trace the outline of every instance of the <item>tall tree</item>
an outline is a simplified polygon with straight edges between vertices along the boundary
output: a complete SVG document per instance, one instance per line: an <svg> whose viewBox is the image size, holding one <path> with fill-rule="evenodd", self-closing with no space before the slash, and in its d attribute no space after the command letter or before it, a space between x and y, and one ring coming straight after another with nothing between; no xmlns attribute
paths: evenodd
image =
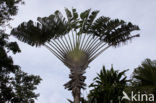
<svg viewBox="0 0 156 103"><path fill-rule="evenodd" d="M38 94L36 94L34 90L36 90L37 85L40 83L41 79L39 76L29 75L21 70L19 66L18 65L14 65L13 60L8 54L8 52L12 52L15 54L19 52L20 52L20 50L16 42L7 42L8 38L7 34L2 34L4 35L0 35L0 103L34 103L34 99L38 99L36 98L40 95Z"/></svg>
<svg viewBox="0 0 156 103"><path fill-rule="evenodd" d="M35 100L38 96L39 95L35 93L36 86L40 83L40 79L41 80L39 76L29 75L21 70L19 66L18 65L14 65L13 60L8 54L8 52L12 52L14 54L21 52L16 42L9 42L9 35L5 33L5 30L4 30L9 23L9 20L10 22L12 16L17 14L17 10L18 10L17 4L22 2L22 0L1 0L0 3L0 103L34 103L34 98Z"/></svg>
<svg viewBox="0 0 156 103"><path fill-rule="evenodd" d="M44 18L39 17L37 18L37 22L30 21L21 23L18 27L13 29L11 33L12 35L16 37L20 40L32 46L34 46L38 47L43 45L44 46L48 49L59 59L70 69L71 73L68 78L72 79L67 83L65 84L65 88L67 88L72 91L72 94L74 98L74 103L80 103L80 100L81 88L85 88L85 84L84 82L86 78L83 74L84 74L90 62L91 62L97 57L104 51L110 47L116 47L122 44L125 44L127 41L139 36L138 34L134 35L130 33L136 30L139 30L139 27L130 23L131 22L127 23L125 21L117 19L112 20L108 17L101 16L101 17L96 18L99 11L92 11L89 9L79 14L77 13L76 9L73 8L71 11L67 9L65 9L66 15L67 15L67 19L63 16L61 12L57 10L55 13L47 17L42 17Z"/></svg>

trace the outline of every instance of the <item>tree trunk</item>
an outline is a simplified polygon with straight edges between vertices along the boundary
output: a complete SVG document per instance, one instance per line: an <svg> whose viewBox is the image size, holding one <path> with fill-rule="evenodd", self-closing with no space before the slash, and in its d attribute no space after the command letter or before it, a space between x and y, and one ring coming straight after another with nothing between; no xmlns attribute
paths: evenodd
<svg viewBox="0 0 156 103"><path fill-rule="evenodd" d="M86 84L84 82L86 78L86 77L82 75L85 73L85 69L82 69L82 66L81 68L75 67L77 68L70 69L71 71L71 75L70 73L69 78L71 78L71 80L64 85L66 90L67 87L69 91L70 89L72 92L72 94L74 99L74 103L80 103L81 93L81 88L84 89L85 89Z"/></svg>
<svg viewBox="0 0 156 103"><path fill-rule="evenodd" d="M74 99L74 103L80 103L80 99L81 89L78 89L80 90L76 93L78 94L75 94Z"/></svg>

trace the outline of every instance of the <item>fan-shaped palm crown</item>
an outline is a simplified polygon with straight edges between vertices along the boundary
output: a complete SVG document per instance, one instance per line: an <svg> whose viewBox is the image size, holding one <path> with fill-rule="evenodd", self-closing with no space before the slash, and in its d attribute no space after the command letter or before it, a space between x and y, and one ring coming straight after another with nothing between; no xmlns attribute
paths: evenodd
<svg viewBox="0 0 156 103"><path fill-rule="evenodd" d="M137 37L140 35L132 35L131 32L137 30L139 30L139 27L130 23L131 22L127 23L125 21L116 19L112 20L108 17L101 16L96 19L97 15L100 11L92 11L89 9L83 12L79 15L75 9L70 10L66 9L65 10L67 17L68 18L62 17L64 16L60 13L62 12L57 11L53 14L48 17L38 17L37 22L30 21L26 22L24 22L18 26L18 27L12 30L11 34L18 38L20 40L33 46L38 46L36 47L43 45L47 48L71 70L71 76L70 74L71 81L69 81L66 85L65 83L65 87L72 91L75 101L74 103L78 103L80 95L80 89L85 87L85 83L84 85L85 76L81 76L85 73L85 69L89 66L87 65L92 61L100 54L105 50L110 47L113 46L115 47L120 45L135 37Z"/></svg>

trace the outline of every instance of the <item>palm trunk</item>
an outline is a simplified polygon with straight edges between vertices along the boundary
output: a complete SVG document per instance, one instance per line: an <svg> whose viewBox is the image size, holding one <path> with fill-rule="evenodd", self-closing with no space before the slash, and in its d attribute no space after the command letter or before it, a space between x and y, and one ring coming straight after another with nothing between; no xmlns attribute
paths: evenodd
<svg viewBox="0 0 156 103"><path fill-rule="evenodd" d="M86 77L82 75L85 73L85 69L80 69L82 68L74 67L76 68L70 69L71 71L71 75L70 73L69 78L71 78L71 80L63 86L65 86L65 88L69 88L67 89L72 91L72 93L74 99L74 103L80 103L81 93L81 89L85 89L86 84L84 82L86 78Z"/></svg>
<svg viewBox="0 0 156 103"><path fill-rule="evenodd" d="M80 93L81 89L80 88L77 92L77 94L75 94L74 99L74 103L80 103L80 97L81 91Z"/></svg>

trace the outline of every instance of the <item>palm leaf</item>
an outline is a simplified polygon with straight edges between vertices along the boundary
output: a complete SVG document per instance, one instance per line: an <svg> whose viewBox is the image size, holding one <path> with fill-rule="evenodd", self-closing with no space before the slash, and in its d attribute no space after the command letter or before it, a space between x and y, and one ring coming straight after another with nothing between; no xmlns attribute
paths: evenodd
<svg viewBox="0 0 156 103"><path fill-rule="evenodd" d="M136 35L131 35L131 31L132 32L136 30L139 30L139 27L129 22L130 23L125 23L125 21L116 19L114 20L110 20L110 18L106 17L102 17L104 16L100 17L94 22L94 23L92 27L92 33L97 36L99 36L101 40L109 44L109 45L116 46L122 44L120 43L124 43L131 39L135 37L136 37L140 36L138 34Z"/></svg>
<svg viewBox="0 0 156 103"><path fill-rule="evenodd" d="M11 32L12 35L19 39L19 40L29 44L29 45L36 46L44 45L48 40L49 42L52 38L56 38L65 34L69 31L69 29L68 25L62 15L59 11L56 11L54 15L50 15L49 17L43 17L45 18L38 17L37 22L34 22L30 20L28 22L24 22L20 24L17 28L14 28Z"/></svg>
<svg viewBox="0 0 156 103"><path fill-rule="evenodd" d="M150 60L151 59L147 59L140 65L142 66L140 66L134 70L133 77L133 78L137 80L138 83L142 86L151 86L155 87L156 85L156 63L155 62Z"/></svg>

